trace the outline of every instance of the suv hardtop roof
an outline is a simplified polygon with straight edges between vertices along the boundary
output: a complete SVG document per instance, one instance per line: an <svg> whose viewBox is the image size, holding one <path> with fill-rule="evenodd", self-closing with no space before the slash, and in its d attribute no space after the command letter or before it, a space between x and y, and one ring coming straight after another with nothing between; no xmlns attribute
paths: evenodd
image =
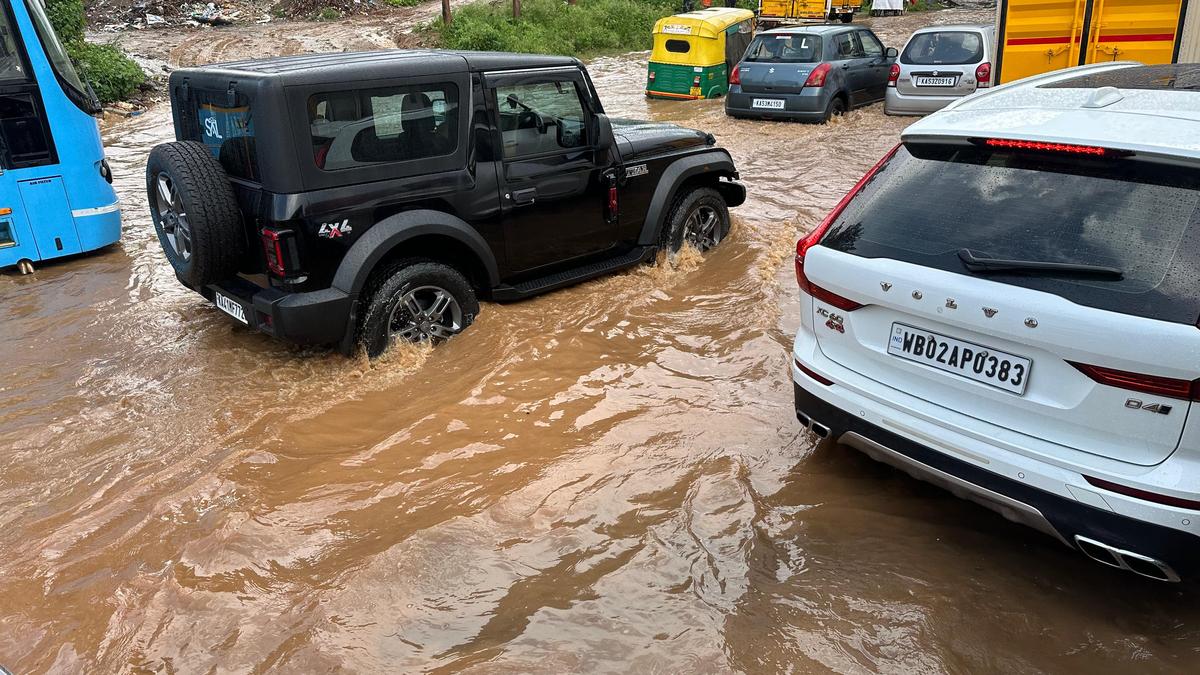
<svg viewBox="0 0 1200 675"><path fill-rule="evenodd" d="M959 100L908 127L901 135L902 141L975 138L1000 138L1099 146L1127 150L1140 154L1200 161L1200 91L1188 88L1091 86L1092 82L1118 82L1125 78L1136 82L1155 77L1160 67L1131 62L1118 62L1077 67L1019 80Z"/></svg>
<svg viewBox="0 0 1200 675"><path fill-rule="evenodd" d="M577 66L581 63L573 57L507 53L434 50L395 50L294 55L221 63L181 69L175 72L219 73L251 79L276 79L288 84L313 84L369 80L374 78L396 76L397 67L414 76L473 71Z"/></svg>

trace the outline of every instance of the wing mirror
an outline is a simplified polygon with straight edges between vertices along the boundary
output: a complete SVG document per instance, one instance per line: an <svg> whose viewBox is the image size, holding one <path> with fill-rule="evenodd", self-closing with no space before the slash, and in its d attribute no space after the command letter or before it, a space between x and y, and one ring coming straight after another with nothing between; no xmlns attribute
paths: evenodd
<svg viewBox="0 0 1200 675"><path fill-rule="evenodd" d="M601 152L606 153L612 148L615 142L615 138L611 122L607 115L598 113L595 117L597 130L596 139L596 149Z"/></svg>
<svg viewBox="0 0 1200 675"><path fill-rule="evenodd" d="M898 50L894 47L888 47L885 51L885 57L889 59L894 59L898 57Z"/></svg>

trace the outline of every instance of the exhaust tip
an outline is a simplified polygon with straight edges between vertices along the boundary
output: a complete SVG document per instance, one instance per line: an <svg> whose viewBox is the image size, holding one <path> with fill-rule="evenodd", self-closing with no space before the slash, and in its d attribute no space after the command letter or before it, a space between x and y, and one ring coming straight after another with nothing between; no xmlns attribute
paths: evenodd
<svg viewBox="0 0 1200 675"><path fill-rule="evenodd" d="M812 425L812 420L804 413L796 410L796 415L797 419L804 428L808 428Z"/></svg>
<svg viewBox="0 0 1200 675"><path fill-rule="evenodd" d="M824 425L814 421L811 425L811 429L819 438L824 439L830 435L830 429Z"/></svg>
<svg viewBox="0 0 1200 675"><path fill-rule="evenodd" d="M1094 560L1108 566L1126 570L1142 576L1160 581L1173 582L1181 581L1179 575L1167 564L1151 557L1122 549L1076 534L1074 538L1079 549Z"/></svg>

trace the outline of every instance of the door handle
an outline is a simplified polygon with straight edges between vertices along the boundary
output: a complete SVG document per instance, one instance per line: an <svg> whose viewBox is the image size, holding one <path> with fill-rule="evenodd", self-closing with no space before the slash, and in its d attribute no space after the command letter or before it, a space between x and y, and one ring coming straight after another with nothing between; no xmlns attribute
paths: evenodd
<svg viewBox="0 0 1200 675"><path fill-rule="evenodd" d="M526 189L513 191L510 197L515 205L524 205L533 204L536 200L537 192L536 188L530 188Z"/></svg>

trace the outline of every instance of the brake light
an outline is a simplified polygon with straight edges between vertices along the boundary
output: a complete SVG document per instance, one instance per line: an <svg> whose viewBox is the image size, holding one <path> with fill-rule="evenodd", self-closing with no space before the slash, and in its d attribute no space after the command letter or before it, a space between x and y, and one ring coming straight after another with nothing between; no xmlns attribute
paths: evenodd
<svg viewBox="0 0 1200 675"><path fill-rule="evenodd" d="M795 268L797 282L800 289L815 298L846 311L852 311L863 306L852 300L837 295L810 282L804 272L804 261L808 250L817 245L830 227L850 203L898 151L901 145L897 144L874 165L838 203L830 213L807 235L799 240L796 247Z"/></svg>
<svg viewBox="0 0 1200 675"><path fill-rule="evenodd" d="M1103 147L1020 140L990 138L984 141L985 146L996 148L1052 152L1081 155L1102 156L1120 153Z"/></svg>
<svg viewBox="0 0 1200 675"><path fill-rule="evenodd" d="M828 73L831 67L829 63L821 63L812 70L806 80L804 87L823 87Z"/></svg>
<svg viewBox="0 0 1200 675"><path fill-rule="evenodd" d="M288 254L294 247L291 230L277 230L265 228L261 232L261 240L264 251L267 268L272 273L281 277L286 277L290 271L288 263L291 258Z"/></svg>
<svg viewBox="0 0 1200 675"><path fill-rule="evenodd" d="M888 81L888 86L893 87L897 86L897 82L900 74L900 67L897 63L893 63L890 68L889 76Z"/></svg>
<svg viewBox="0 0 1200 675"><path fill-rule="evenodd" d="M740 65L736 65L729 77L729 84L734 85L740 85Z"/></svg>
<svg viewBox="0 0 1200 675"><path fill-rule="evenodd" d="M656 77L656 72L652 70L649 73L649 79L652 83L654 81Z"/></svg>
<svg viewBox="0 0 1200 675"><path fill-rule="evenodd" d="M697 75L697 76L694 77L693 82L693 87L699 87L701 83L701 77Z"/></svg>
<svg viewBox="0 0 1200 675"><path fill-rule="evenodd" d="M1200 510L1200 501L1156 493L1115 483L1086 475L1082 477L1091 485L1117 493L1156 503L1187 509Z"/></svg>
<svg viewBox="0 0 1200 675"><path fill-rule="evenodd" d="M1080 363L1067 362L1097 383L1133 391L1181 399L1200 400L1200 379L1189 380L1142 374Z"/></svg>
<svg viewBox="0 0 1200 675"><path fill-rule="evenodd" d="M975 73L976 84L977 88L988 88L991 84L991 66L989 62L985 62L977 66Z"/></svg>

